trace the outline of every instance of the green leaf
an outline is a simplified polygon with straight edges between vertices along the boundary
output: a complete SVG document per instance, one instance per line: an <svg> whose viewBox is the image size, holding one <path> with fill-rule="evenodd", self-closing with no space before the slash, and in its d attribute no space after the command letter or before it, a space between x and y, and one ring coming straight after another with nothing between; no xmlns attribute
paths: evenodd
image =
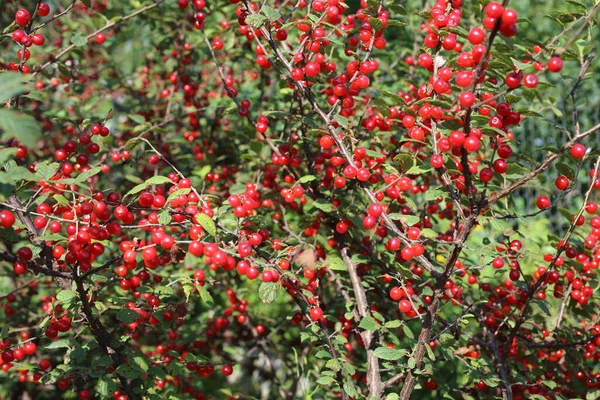
<svg viewBox="0 0 600 400"><path fill-rule="evenodd" d="M380 347L375 349L373 354L378 358L385 360L391 361L395 361L400 359L404 357L409 353L405 350L385 347Z"/></svg>
<svg viewBox="0 0 600 400"><path fill-rule="evenodd" d="M568 179L573 180L575 177L575 171L571 166L566 163L561 162L556 165L556 170L561 174L567 177Z"/></svg>
<svg viewBox="0 0 600 400"><path fill-rule="evenodd" d="M375 31L379 31L383 29L383 25L381 21L377 18L369 18L369 23L371 26Z"/></svg>
<svg viewBox="0 0 600 400"><path fill-rule="evenodd" d="M263 303L270 304L276 301L278 297L281 285L277 282L262 282L259 288L259 297Z"/></svg>
<svg viewBox="0 0 600 400"><path fill-rule="evenodd" d="M207 232L208 233L214 237L216 237L216 226L213 220L207 215L203 213L199 213L194 216L195 221L204 228Z"/></svg>
<svg viewBox="0 0 600 400"><path fill-rule="evenodd" d="M398 154L393 160L397 165L398 169L401 171L406 171L412 168L415 164L415 159L412 155L408 154Z"/></svg>
<svg viewBox="0 0 600 400"><path fill-rule="evenodd" d="M303 176L297 181L301 184L310 182L318 179L316 176L312 175L307 175Z"/></svg>
<svg viewBox="0 0 600 400"><path fill-rule="evenodd" d="M80 35L76 35L71 38L71 43L77 47L81 47L87 45L87 40L84 36Z"/></svg>
<svg viewBox="0 0 600 400"><path fill-rule="evenodd" d="M333 211L334 210L334 206L328 201L324 199L319 198L314 202L312 204L314 207L324 212L328 213Z"/></svg>
<svg viewBox="0 0 600 400"><path fill-rule="evenodd" d="M143 375L143 372L137 370L125 364L122 364L114 371L118 374L127 378L131 379L135 379Z"/></svg>
<svg viewBox="0 0 600 400"><path fill-rule="evenodd" d="M69 347L69 341L66 339L61 339L54 341L46 346L44 347L47 349L70 348Z"/></svg>
<svg viewBox="0 0 600 400"><path fill-rule="evenodd" d="M87 8L91 8L91 0L81 0L81 1ZM108 392L112 394L112 390L111 392Z"/></svg>
<svg viewBox="0 0 600 400"><path fill-rule="evenodd" d="M336 122L342 127L346 129L348 129L349 125L349 123L348 119L338 114L333 117Z"/></svg>
<svg viewBox="0 0 600 400"><path fill-rule="evenodd" d="M267 17L261 14L254 14L246 17L245 21L247 25L249 25L255 28L260 28L268 19Z"/></svg>
<svg viewBox="0 0 600 400"><path fill-rule="evenodd" d="M438 198L442 198L443 199L447 193L443 190L437 189L429 189L425 194L425 200L430 201L434 201L438 199Z"/></svg>
<svg viewBox="0 0 600 400"><path fill-rule="evenodd" d="M189 299L194 290L194 285L191 279L187 277L186 277L182 279L181 284L183 290L186 297L186 302L189 302Z"/></svg>
<svg viewBox="0 0 600 400"><path fill-rule="evenodd" d="M169 183L173 183L172 182L168 177L162 176L155 176L146 180L145 183L148 185L157 185Z"/></svg>
<svg viewBox="0 0 600 400"><path fill-rule="evenodd" d="M127 359L130 360L130 365L135 368L141 371L142 372L147 372L148 370L148 363L146 359L143 355L137 355L131 357Z"/></svg>
<svg viewBox="0 0 600 400"><path fill-rule="evenodd" d="M100 379L96 387L98 392L103 398L107 398L111 397L118 387L116 383L109 377L103 375ZM81 1L84 2L84 0Z"/></svg>
<svg viewBox="0 0 600 400"><path fill-rule="evenodd" d="M140 318L140 314L139 314L134 310L126 308L122 308L124 309L120 309L116 316L119 321L126 323L131 323L139 319Z"/></svg>
<svg viewBox="0 0 600 400"><path fill-rule="evenodd" d="M358 391L353 382L348 380L344 382L343 387L344 391L351 397L358 397L360 393Z"/></svg>
<svg viewBox="0 0 600 400"><path fill-rule="evenodd" d="M361 320L359 324L359 328L366 330L373 331L377 330L379 328L379 324L377 322L374 318L370 316L366 316Z"/></svg>
<svg viewBox="0 0 600 400"><path fill-rule="evenodd" d="M213 297L210 294L202 285L197 285L196 287L199 293L202 300L208 303L214 303Z"/></svg>
<svg viewBox="0 0 600 400"><path fill-rule="evenodd" d="M0 129L4 129L3 139L11 138L15 138L19 140L19 142L28 147L33 147L38 139L41 137L42 126L30 115L5 109L0 109Z"/></svg>
<svg viewBox="0 0 600 400"><path fill-rule="evenodd" d="M392 329L393 329L397 328L401 326L401 322L398 320L393 320L389 321L384 324L385 328Z"/></svg>
<svg viewBox="0 0 600 400"><path fill-rule="evenodd" d="M345 264L341 258L337 256L333 255L328 255L325 261L324 261L323 265L331 270L338 271L346 271L347 269Z"/></svg>
<svg viewBox="0 0 600 400"><path fill-rule="evenodd" d="M164 210L160 212L158 216L158 223L162 225L167 225L171 223L172 219L172 217L169 211L168 210Z"/></svg>
<svg viewBox="0 0 600 400"><path fill-rule="evenodd" d="M25 76L22 74L14 72L9 72L5 71L0 74L0 102L5 102L14 96L25 92L33 89L32 84L24 81Z"/></svg>
<svg viewBox="0 0 600 400"><path fill-rule="evenodd" d="M56 295L56 299L65 305L73 303L77 299L77 295L74 291L70 290L62 290Z"/></svg>
<svg viewBox="0 0 600 400"><path fill-rule="evenodd" d="M146 183L142 183L135 186L124 195L126 196L133 195L138 193L142 191L147 188L148 185Z"/></svg>
<svg viewBox="0 0 600 400"><path fill-rule="evenodd" d="M263 6L262 11L268 19L272 21L276 21L281 18L281 14L276 10L268 6Z"/></svg>

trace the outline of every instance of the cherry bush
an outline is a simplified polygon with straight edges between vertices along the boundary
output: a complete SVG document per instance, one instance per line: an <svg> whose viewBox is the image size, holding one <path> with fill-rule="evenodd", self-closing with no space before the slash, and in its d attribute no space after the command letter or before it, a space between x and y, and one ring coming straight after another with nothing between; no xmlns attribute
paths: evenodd
<svg viewBox="0 0 600 400"><path fill-rule="evenodd" d="M571 0L557 4L534 1L438 0L400 2L388 0L38 0L3 0L0 18L0 229L0 323L0 395L4 398L222 399L275 398L397 399L422 398L479 399L591 399L600 397L600 314L598 304L600 248L600 139L600 125L590 123L587 92L596 85L597 1ZM549 133L537 148L524 120Z"/></svg>

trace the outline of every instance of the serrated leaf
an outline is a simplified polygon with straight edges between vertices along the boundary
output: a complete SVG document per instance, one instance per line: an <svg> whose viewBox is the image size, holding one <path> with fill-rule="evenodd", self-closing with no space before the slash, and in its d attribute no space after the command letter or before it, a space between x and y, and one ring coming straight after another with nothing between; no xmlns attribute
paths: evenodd
<svg viewBox="0 0 600 400"><path fill-rule="evenodd" d="M325 261L324 261L323 265L331 270L338 271L346 271L347 269L345 264L341 258L337 256L333 255L328 255Z"/></svg>
<svg viewBox="0 0 600 400"><path fill-rule="evenodd" d="M145 183L148 185L157 185L169 183L173 183L172 182L168 177L162 176L155 176L146 180Z"/></svg>
<svg viewBox="0 0 600 400"><path fill-rule="evenodd" d="M214 237L216 237L216 226L213 220L207 215L203 213L199 213L194 216L194 220L205 229L207 233L208 233Z"/></svg>
<svg viewBox="0 0 600 400"><path fill-rule="evenodd" d="M259 288L259 297L263 303L270 304L276 301L278 297L281 285L277 282L262 282Z"/></svg>
<svg viewBox="0 0 600 400"><path fill-rule="evenodd" d="M76 300L77 298L77 293L71 290L63 290L56 294L56 299L60 302L66 305L66 304L70 304Z"/></svg>
<svg viewBox="0 0 600 400"><path fill-rule="evenodd" d="M251 26L255 28L260 28L268 19L267 17L261 14L253 14L246 17L245 22L246 24ZM235 112L235 107L234 110Z"/></svg>
<svg viewBox="0 0 600 400"><path fill-rule="evenodd" d="M353 382L349 381L345 381L343 385L343 388L347 395L351 397L355 397L359 396L359 393Z"/></svg>
<svg viewBox="0 0 600 400"><path fill-rule="evenodd" d="M383 29L383 25L381 21L377 18L369 18L368 22L375 31L379 31Z"/></svg>
<svg viewBox="0 0 600 400"><path fill-rule="evenodd" d="M2 137L3 139L12 138L18 139L20 143L28 147L33 147L37 141L41 136L42 129L41 124L36 121L35 118L30 115L6 109L0 109L0 129L4 130Z"/></svg>
<svg viewBox="0 0 600 400"><path fill-rule="evenodd" d="M365 316L367 317L362 318L359 324L359 328L366 330L373 331L377 330L379 328L379 324L377 322L374 318L370 316Z"/></svg>
<svg viewBox="0 0 600 400"><path fill-rule="evenodd" d="M32 84L24 81L24 75L20 73L7 71L3 71L0 75L0 103L6 102L8 100L12 97L25 92L33 89Z"/></svg>
<svg viewBox="0 0 600 400"><path fill-rule="evenodd" d="M562 175L566 176L568 179L573 180L575 177L575 171L571 166L566 163L561 162L561 163L556 164L555 169Z"/></svg>
<svg viewBox="0 0 600 400"><path fill-rule="evenodd" d="M144 141L139 138L132 138L125 144L124 149L127 150L131 150L138 146L138 145Z"/></svg>
<svg viewBox="0 0 600 400"><path fill-rule="evenodd" d="M134 310L126 308L122 309L120 309L116 316L119 321L126 323L131 323L139 319L140 318L140 314L139 314Z"/></svg>
<svg viewBox="0 0 600 400"><path fill-rule="evenodd" d="M342 127L346 129L349 127L349 123L348 119L338 114L333 117L336 122Z"/></svg>
<svg viewBox="0 0 600 400"><path fill-rule="evenodd" d="M303 176L297 181L301 184L310 182L318 179L316 176L312 175L307 175Z"/></svg>
<svg viewBox="0 0 600 400"><path fill-rule="evenodd" d="M272 21L276 21L281 18L281 14L276 10L268 6L263 6L262 11L267 18Z"/></svg>
<svg viewBox="0 0 600 400"><path fill-rule="evenodd" d="M404 357L408 354L408 351L400 349L391 348L385 347L380 347L375 349L373 354L378 358L385 360L391 361L395 361L400 359Z"/></svg>
<svg viewBox="0 0 600 400"><path fill-rule="evenodd" d="M318 209L326 213L331 212L334 210L334 206L328 201L324 199L318 199L312 203L313 206Z"/></svg>
<svg viewBox="0 0 600 400"><path fill-rule="evenodd" d="M169 211L168 210L164 210L158 214L158 223L162 225L167 225L171 223L172 219L172 217Z"/></svg>
<svg viewBox="0 0 600 400"><path fill-rule="evenodd" d="M439 189L429 189L425 194L425 200L430 201L434 201L438 199L438 198L442 198L443 199L447 193L443 190Z"/></svg>
<svg viewBox="0 0 600 400"><path fill-rule="evenodd" d="M149 367L148 363L145 357L141 355L136 355L127 359L130 360L130 365L135 368L141 371L142 372L147 372Z"/></svg>
<svg viewBox="0 0 600 400"><path fill-rule="evenodd" d="M137 370L125 364L122 364L114 371L118 374L127 378L131 379L135 379L143 375L143 372Z"/></svg>
<svg viewBox="0 0 600 400"><path fill-rule="evenodd" d="M98 392L103 398L107 398L111 397L118 387L114 381L108 377L104 376L105 377L101 377L96 387Z"/></svg>
<svg viewBox="0 0 600 400"><path fill-rule="evenodd" d="M208 303L214 303L213 297L211 295L202 285L198 285L196 286L202 300Z"/></svg>
<svg viewBox="0 0 600 400"><path fill-rule="evenodd" d="M393 320L386 322L384 325L384 327L389 329L393 329L397 328L401 326L401 322L398 320Z"/></svg>
<svg viewBox="0 0 600 400"><path fill-rule="evenodd" d="M66 339L61 339L54 341L44 347L47 349L52 349L65 348L69 348L69 341Z"/></svg>
<svg viewBox="0 0 600 400"><path fill-rule="evenodd" d="M81 47L87 45L87 40L84 36L80 35L76 35L71 38L71 43L77 47Z"/></svg>

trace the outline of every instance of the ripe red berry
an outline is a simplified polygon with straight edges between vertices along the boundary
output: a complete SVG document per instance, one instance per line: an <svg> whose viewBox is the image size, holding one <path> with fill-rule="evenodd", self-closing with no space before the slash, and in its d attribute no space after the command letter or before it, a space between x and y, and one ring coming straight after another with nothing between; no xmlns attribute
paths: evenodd
<svg viewBox="0 0 600 400"><path fill-rule="evenodd" d="M563 60L556 56L551 58L548 62L548 63L547 67L550 72L556 73L561 71L563 67Z"/></svg>
<svg viewBox="0 0 600 400"><path fill-rule="evenodd" d="M580 159L584 157L586 153L586 148L584 145L580 144L575 144L571 147L570 151L571 155L575 158Z"/></svg>
<svg viewBox="0 0 600 400"><path fill-rule="evenodd" d="M566 189L569 186L570 182L568 178L564 176L560 176L556 179L555 184L556 188L562 191Z"/></svg>
<svg viewBox="0 0 600 400"><path fill-rule="evenodd" d="M15 17L15 21L19 26L24 27L30 22L31 17L29 12L25 9L20 9L16 12Z"/></svg>
<svg viewBox="0 0 600 400"><path fill-rule="evenodd" d="M482 28L474 27L476 28L472 28L470 32L469 31L468 39L472 44L477 45L483 43L485 39L485 32Z"/></svg>
<svg viewBox="0 0 600 400"><path fill-rule="evenodd" d="M38 15L44 17L48 15L50 11L50 8L48 4L46 3L40 3L38 8L37 13Z"/></svg>
<svg viewBox="0 0 600 400"><path fill-rule="evenodd" d="M549 208L551 203L549 198L546 196L539 196L536 201L536 203L537 207L541 210L544 209Z"/></svg>
<svg viewBox="0 0 600 400"><path fill-rule="evenodd" d="M309 313L312 321L316 321L320 320L323 316L323 312L321 308L319 307L315 307L311 309Z"/></svg>

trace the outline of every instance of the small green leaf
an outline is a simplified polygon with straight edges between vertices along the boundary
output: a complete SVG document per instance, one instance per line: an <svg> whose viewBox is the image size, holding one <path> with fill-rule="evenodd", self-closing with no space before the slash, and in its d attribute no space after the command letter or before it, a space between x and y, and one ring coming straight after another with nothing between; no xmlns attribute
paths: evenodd
<svg viewBox="0 0 600 400"><path fill-rule="evenodd" d="M561 162L556 165L556 170L561 174L567 177L568 179L573 180L575 177L575 171L571 166L566 163Z"/></svg>
<svg viewBox="0 0 600 400"><path fill-rule="evenodd" d="M312 175L307 175L303 176L297 181L301 184L310 182L318 179L316 176Z"/></svg>
<svg viewBox="0 0 600 400"><path fill-rule="evenodd" d="M3 139L10 138L14 138L19 140L19 142L28 147L33 147L38 139L40 138L42 129L41 124L36 121L35 118L30 115L5 109L0 109L0 129L4 130Z"/></svg>
<svg viewBox="0 0 600 400"><path fill-rule="evenodd" d="M278 298L279 292L281 285L277 282L262 282L259 288L259 297L263 303L270 304L274 302Z"/></svg>
<svg viewBox="0 0 600 400"><path fill-rule="evenodd" d="M281 18L281 14L276 10L268 6L263 6L262 11L267 18L272 21L276 21Z"/></svg>
<svg viewBox="0 0 600 400"><path fill-rule="evenodd" d="M258 29L259 28L268 20L268 18L261 14L255 14L247 16L245 20L246 24Z"/></svg>
<svg viewBox="0 0 600 400"><path fill-rule="evenodd" d="M210 294L203 286L199 285L196 286L202 300L208 303L214 303L213 297Z"/></svg>
<svg viewBox="0 0 600 400"><path fill-rule="evenodd" d="M54 341L46 346L44 347L47 349L70 348L69 347L69 341L66 339L61 339Z"/></svg>
<svg viewBox="0 0 600 400"><path fill-rule="evenodd" d="M437 189L429 189L425 194L425 200L430 201L434 201L438 199L438 198L442 198L443 199L447 193L443 190Z"/></svg>
<svg viewBox="0 0 600 400"><path fill-rule="evenodd" d="M347 269L345 264L341 258L337 256L333 255L328 255L325 261L324 261L323 265L331 270L338 271L346 271Z"/></svg>
<svg viewBox="0 0 600 400"><path fill-rule="evenodd" d="M76 46L79 47L85 46L87 44L87 40L84 36L80 35L76 35L71 38L71 43Z"/></svg>
<svg viewBox="0 0 600 400"><path fill-rule="evenodd" d="M195 221L204 228L207 232L208 233L214 237L216 236L216 226L213 220L207 215L203 213L199 213L194 216Z"/></svg>
<svg viewBox="0 0 600 400"><path fill-rule="evenodd" d="M334 120L342 127L346 129L348 129L349 125L348 119L338 114L334 116Z"/></svg>
<svg viewBox="0 0 600 400"><path fill-rule="evenodd" d="M398 320L393 320L389 321L384 324L385 328L392 329L393 329L397 328L401 326L401 322Z"/></svg>
<svg viewBox="0 0 600 400"><path fill-rule="evenodd" d="M385 347L380 347L375 349L373 354L378 358L385 360L391 361L395 361L404 357L409 353L405 350Z"/></svg>
<svg viewBox="0 0 600 400"><path fill-rule="evenodd" d="M158 223L162 225L167 225L171 223L172 219L172 217L169 211L168 210L164 210L160 212L158 216Z"/></svg>
<svg viewBox="0 0 600 400"><path fill-rule="evenodd" d="M33 89L31 83L26 83L24 80L24 75L20 73L3 71L0 75L0 103L5 102L14 96Z"/></svg>
<svg viewBox="0 0 600 400"><path fill-rule="evenodd" d="M161 176L155 176L146 180L145 183L148 185L157 185L169 183L172 183L171 179L167 178L169 177Z"/></svg>
<svg viewBox="0 0 600 400"><path fill-rule="evenodd" d="M379 325L374 318L370 316L366 316L361 320L359 324L359 328L366 330L373 331L377 330L379 327Z"/></svg>
<svg viewBox="0 0 600 400"><path fill-rule="evenodd" d="M120 309L116 316L119 321L126 323L131 323L139 319L141 315L136 312L136 311L131 309L123 308L124 309Z"/></svg>
<svg viewBox="0 0 600 400"><path fill-rule="evenodd" d="M77 299L77 295L74 291L70 290L62 290L56 295L56 299L62 303L66 305L66 304L70 304L76 300Z"/></svg>

